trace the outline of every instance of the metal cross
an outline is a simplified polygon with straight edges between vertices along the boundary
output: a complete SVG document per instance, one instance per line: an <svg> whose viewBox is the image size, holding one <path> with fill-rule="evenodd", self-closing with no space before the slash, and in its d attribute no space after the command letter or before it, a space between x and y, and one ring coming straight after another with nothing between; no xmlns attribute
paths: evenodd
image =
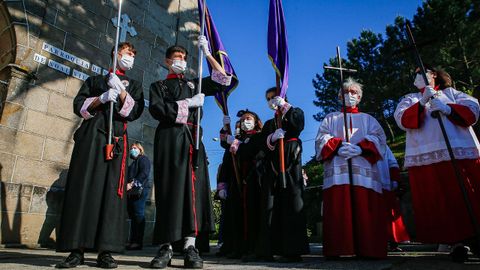
<svg viewBox="0 0 480 270"><path fill-rule="evenodd" d="M122 14L121 16L120 29L120 36L119 41L121 42L125 42L127 33L128 33L133 37L137 35L137 33L134 27L129 25L131 21L131 20L127 14ZM117 22L117 17L113 18L111 20L115 27L118 27Z"/></svg>

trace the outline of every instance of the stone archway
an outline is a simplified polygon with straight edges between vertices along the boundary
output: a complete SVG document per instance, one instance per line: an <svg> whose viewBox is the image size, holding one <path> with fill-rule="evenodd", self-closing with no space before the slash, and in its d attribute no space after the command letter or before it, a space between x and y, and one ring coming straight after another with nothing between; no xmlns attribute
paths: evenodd
<svg viewBox="0 0 480 270"><path fill-rule="evenodd" d="M4 2L2 1L0 4L0 66L0 119L3 113L4 103L7 95L9 78L11 77L11 72L8 64L14 63L16 55L16 38L15 31L10 15Z"/></svg>

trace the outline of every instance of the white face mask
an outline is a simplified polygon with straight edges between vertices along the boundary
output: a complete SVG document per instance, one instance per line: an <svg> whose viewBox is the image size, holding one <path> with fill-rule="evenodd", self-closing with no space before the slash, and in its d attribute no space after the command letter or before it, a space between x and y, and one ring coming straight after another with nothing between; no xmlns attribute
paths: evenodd
<svg viewBox="0 0 480 270"><path fill-rule="evenodd" d="M349 94L344 94L345 104L348 107L355 107L359 102L359 98L357 94L347 93Z"/></svg>
<svg viewBox="0 0 480 270"><path fill-rule="evenodd" d="M414 82L414 86L418 88L416 89L422 89L426 87L424 79L422 75L417 73ZM430 85L433 79L431 74L428 71L426 74Z"/></svg>
<svg viewBox="0 0 480 270"><path fill-rule="evenodd" d="M132 69L134 64L134 57L131 56L126 54L123 54L119 60L118 59L118 64L121 69L125 71L128 70Z"/></svg>
<svg viewBox="0 0 480 270"><path fill-rule="evenodd" d="M183 60L174 59L172 64L171 67L173 71L177 74L181 74L185 72L187 68L187 62Z"/></svg>
<svg viewBox="0 0 480 270"><path fill-rule="evenodd" d="M246 120L242 122L241 125L242 130L246 131L250 131L254 129L255 125L255 121L253 120Z"/></svg>
<svg viewBox="0 0 480 270"><path fill-rule="evenodd" d="M274 103L273 105L273 101L275 100L271 99L268 101L268 107L272 110L276 111L278 109L278 105L277 107Z"/></svg>

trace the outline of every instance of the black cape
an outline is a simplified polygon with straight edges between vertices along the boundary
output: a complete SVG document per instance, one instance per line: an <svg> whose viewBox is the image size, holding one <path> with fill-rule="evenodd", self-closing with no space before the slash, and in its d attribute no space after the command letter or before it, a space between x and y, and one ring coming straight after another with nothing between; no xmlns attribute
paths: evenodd
<svg viewBox="0 0 480 270"><path fill-rule="evenodd" d="M128 141L125 127L128 121L133 121L140 117L144 108L144 99L141 83L119 74L119 79L128 81L127 91L135 101L135 105L129 115L124 118L117 113L121 110L120 102L115 103L114 110L114 126L113 135L120 138L116 147L117 156L111 161L105 161L104 148L107 142L108 118L109 104L104 104L97 108L96 113L93 118L83 121L79 128L74 133L74 146L66 183L62 214L57 234L57 251L70 251L81 247L88 250L119 252L124 251L126 216L126 178L122 198L117 193L121 171L126 175L126 163L122 169L122 158L127 157ZM82 86L73 102L74 113L81 117L80 110L86 99L92 97L97 97L109 88L107 84L107 77L98 75L88 78Z"/></svg>
<svg viewBox="0 0 480 270"><path fill-rule="evenodd" d="M190 98L196 94L197 82L176 78L154 82L150 88L150 101L149 110L151 114L159 123L155 133L154 152L154 175L156 214L156 220L153 238L153 244L171 243L188 236L194 236L197 232L214 232L214 223L206 155L203 143L201 143L198 155L198 168L194 171L191 162L194 157L191 154L195 144L195 129L194 125L197 115L197 109L189 109L188 118L188 124L177 124L178 105L176 101ZM202 82L203 93L208 96L212 95L221 90L221 85L214 82L209 78L204 78Z"/></svg>

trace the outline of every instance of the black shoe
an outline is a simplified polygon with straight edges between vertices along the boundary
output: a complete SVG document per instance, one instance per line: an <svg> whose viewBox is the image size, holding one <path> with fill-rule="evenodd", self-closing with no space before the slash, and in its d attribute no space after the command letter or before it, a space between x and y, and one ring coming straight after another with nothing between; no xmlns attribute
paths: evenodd
<svg viewBox="0 0 480 270"><path fill-rule="evenodd" d="M293 263L300 262L302 261L302 257L299 255L293 255L289 256L282 256L277 259L277 262L282 263Z"/></svg>
<svg viewBox="0 0 480 270"><path fill-rule="evenodd" d="M118 266L116 262L109 252L103 252L98 255L97 260L96 267L110 269L117 268Z"/></svg>
<svg viewBox="0 0 480 270"><path fill-rule="evenodd" d="M203 261L201 257L199 255L199 251L193 246L189 246L188 248L184 250L184 267L186 268L190 268L199 269L203 268Z"/></svg>
<svg viewBox="0 0 480 270"><path fill-rule="evenodd" d="M453 262L462 263L464 263L468 258L468 253L469 249L465 246L461 245L457 245L450 254Z"/></svg>
<svg viewBox="0 0 480 270"><path fill-rule="evenodd" d="M62 262L59 263L54 267L59 268L73 268L84 264L84 254L78 251L72 251L69 256L65 258Z"/></svg>
<svg viewBox="0 0 480 270"><path fill-rule="evenodd" d="M156 257L152 260L150 264L150 268L159 269L163 269L171 265L171 259L173 255L173 253L172 249L170 249L168 245L164 245L159 249Z"/></svg>

